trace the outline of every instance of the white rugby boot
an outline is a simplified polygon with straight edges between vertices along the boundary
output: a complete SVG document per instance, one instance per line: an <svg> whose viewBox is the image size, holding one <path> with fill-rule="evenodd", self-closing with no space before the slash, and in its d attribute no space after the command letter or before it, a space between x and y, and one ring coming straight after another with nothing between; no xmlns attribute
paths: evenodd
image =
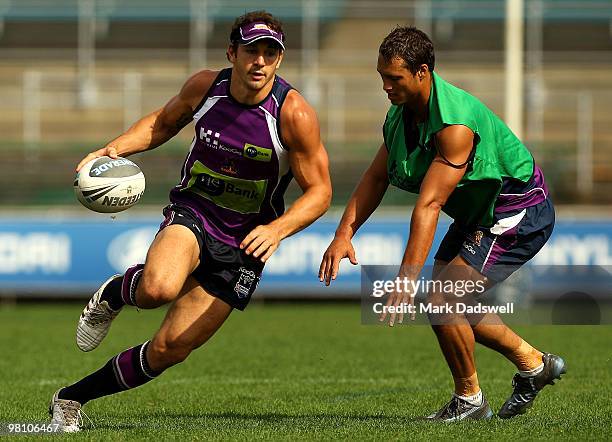
<svg viewBox="0 0 612 442"><path fill-rule="evenodd" d="M95 349L106 336L110 328L112 322L121 310L112 310L107 301L101 301L100 298L106 286L112 281L123 276L118 274L111 277L103 283L101 287L96 291L81 314L78 323L76 334L76 342L80 350L87 352Z"/></svg>
<svg viewBox="0 0 612 442"><path fill-rule="evenodd" d="M51 416L51 425L58 425L57 430L55 431L62 432L71 433L80 431L83 423L82 416L81 404L75 401L58 398L58 394L61 389L56 391L51 400L49 406L49 413Z"/></svg>

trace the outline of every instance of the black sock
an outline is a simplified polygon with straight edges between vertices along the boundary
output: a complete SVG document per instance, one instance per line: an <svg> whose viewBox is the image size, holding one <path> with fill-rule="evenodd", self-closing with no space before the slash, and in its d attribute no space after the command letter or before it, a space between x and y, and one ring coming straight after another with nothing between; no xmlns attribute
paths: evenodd
<svg viewBox="0 0 612 442"><path fill-rule="evenodd" d="M83 405L91 400L137 387L144 384L158 376L161 372L152 371L146 357L146 351L149 341L142 344L127 350L110 359L102 368L71 385L60 390L58 398L76 401Z"/></svg>
<svg viewBox="0 0 612 442"><path fill-rule="evenodd" d="M101 296L101 300L108 302L110 308L116 311L120 310L125 305L137 306L136 303L136 289L143 272L144 264L135 264L127 269L125 273L121 278L117 278L108 283L108 284L104 289Z"/></svg>
<svg viewBox="0 0 612 442"><path fill-rule="evenodd" d="M121 293L123 280L123 277L112 280L106 287L105 287L100 298L103 302L104 301L108 302L110 308L116 311L121 309L125 304Z"/></svg>

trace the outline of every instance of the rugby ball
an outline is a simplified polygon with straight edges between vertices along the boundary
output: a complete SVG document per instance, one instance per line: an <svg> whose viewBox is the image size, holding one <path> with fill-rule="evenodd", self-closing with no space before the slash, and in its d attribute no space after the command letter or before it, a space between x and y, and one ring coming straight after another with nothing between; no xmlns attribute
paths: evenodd
<svg viewBox="0 0 612 442"><path fill-rule="evenodd" d="M145 177L139 167L133 162L124 158L113 159L107 156L103 156L90 161L83 166L77 174L74 181L74 191L81 204L90 210L101 213L116 213L130 208L140 200L145 190Z"/></svg>

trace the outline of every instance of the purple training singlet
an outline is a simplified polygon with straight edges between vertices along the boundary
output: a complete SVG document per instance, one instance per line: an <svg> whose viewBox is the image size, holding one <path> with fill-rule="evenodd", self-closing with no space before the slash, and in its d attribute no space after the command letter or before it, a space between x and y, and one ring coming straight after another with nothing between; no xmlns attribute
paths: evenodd
<svg viewBox="0 0 612 442"><path fill-rule="evenodd" d="M195 136L182 168L181 182L170 191L170 201L190 208L201 220L206 231L215 238L236 248L245 236L257 225L266 224L279 217L284 211L283 195L292 178L287 149L281 142L280 119L281 106L287 94L293 88L284 80L276 75L271 93L259 104L247 105L237 102L230 94L231 67L221 71L205 96L194 112Z"/></svg>

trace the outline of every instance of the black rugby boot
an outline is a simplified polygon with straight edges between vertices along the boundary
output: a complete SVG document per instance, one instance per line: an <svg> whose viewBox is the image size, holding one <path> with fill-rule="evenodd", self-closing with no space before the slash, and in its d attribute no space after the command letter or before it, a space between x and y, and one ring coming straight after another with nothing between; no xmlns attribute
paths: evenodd
<svg viewBox="0 0 612 442"><path fill-rule="evenodd" d="M545 353L542 358L544 367L542 371L536 375L528 377L522 377L519 373L515 374L512 382L514 389L509 399L503 404L498 413L499 418L511 418L517 415L525 413L532 405L538 393L547 385L554 385L554 379L561 379L561 375L566 373L566 365L563 359L556 355Z"/></svg>

